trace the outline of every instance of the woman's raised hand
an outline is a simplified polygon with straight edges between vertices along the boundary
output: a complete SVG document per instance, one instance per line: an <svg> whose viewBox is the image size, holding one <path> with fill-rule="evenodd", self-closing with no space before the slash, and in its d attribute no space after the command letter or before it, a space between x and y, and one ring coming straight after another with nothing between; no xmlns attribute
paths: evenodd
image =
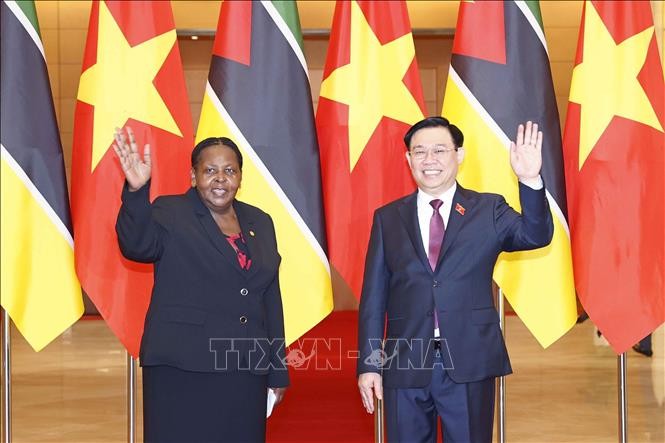
<svg viewBox="0 0 665 443"><path fill-rule="evenodd" d="M135 191L139 189L143 186L150 180L152 163L150 151L150 147L147 143L144 147L143 161L140 158L132 129L128 126L126 129L127 137L121 129L116 129L114 135L115 142L113 147L120 161L121 166L129 186L129 191Z"/></svg>

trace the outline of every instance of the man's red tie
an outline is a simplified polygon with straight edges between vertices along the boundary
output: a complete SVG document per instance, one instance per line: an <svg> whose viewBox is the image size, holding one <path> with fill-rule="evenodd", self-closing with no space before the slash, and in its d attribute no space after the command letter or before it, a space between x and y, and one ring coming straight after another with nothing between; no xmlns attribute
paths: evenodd
<svg viewBox="0 0 665 443"><path fill-rule="evenodd" d="M441 199L435 199L429 202L433 209L433 213L430 222L428 254L428 260L433 271L435 270L438 260L442 244L445 231L444 222L439 210L443 203ZM439 329L438 314L435 305L434 314L434 325L435 329Z"/></svg>

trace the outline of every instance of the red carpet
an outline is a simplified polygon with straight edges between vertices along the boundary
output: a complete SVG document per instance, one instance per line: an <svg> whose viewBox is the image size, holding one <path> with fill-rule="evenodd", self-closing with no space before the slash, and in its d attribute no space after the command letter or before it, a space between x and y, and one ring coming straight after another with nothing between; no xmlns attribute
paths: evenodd
<svg viewBox="0 0 665 443"><path fill-rule="evenodd" d="M357 340L357 311L338 311L333 313L287 350L287 358L290 362L291 385L287 392L284 400L273 412L267 423L267 441L271 443L282 442L374 442L373 416L366 413L362 405L358 391L355 372Z"/></svg>

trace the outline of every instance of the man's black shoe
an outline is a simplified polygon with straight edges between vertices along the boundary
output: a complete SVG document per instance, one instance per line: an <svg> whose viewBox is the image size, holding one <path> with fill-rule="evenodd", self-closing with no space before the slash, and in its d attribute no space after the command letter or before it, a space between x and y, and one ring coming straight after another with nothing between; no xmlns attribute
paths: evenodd
<svg viewBox="0 0 665 443"><path fill-rule="evenodd" d="M638 344L637 344L632 347L632 349L635 351L647 357L652 357L653 353L652 350L643 348Z"/></svg>

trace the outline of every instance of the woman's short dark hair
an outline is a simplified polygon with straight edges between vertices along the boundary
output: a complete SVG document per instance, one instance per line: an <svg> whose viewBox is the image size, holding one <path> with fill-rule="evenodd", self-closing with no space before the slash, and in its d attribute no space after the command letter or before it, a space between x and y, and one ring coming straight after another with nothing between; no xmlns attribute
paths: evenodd
<svg viewBox="0 0 665 443"><path fill-rule="evenodd" d="M236 155L240 169L242 171L243 161L242 155L237 145L230 139L226 137L209 137L198 143L194 148L191 154L191 166L195 168L203 151L207 148L213 146L219 146L219 145L227 147L233 151Z"/></svg>
<svg viewBox="0 0 665 443"><path fill-rule="evenodd" d="M446 118L438 116L430 116L414 124L406 133L404 137L404 141L407 150L410 150L410 143L413 136L420 129L432 127L443 127L449 130L456 148L463 147L464 136L461 130L456 126L450 123Z"/></svg>

